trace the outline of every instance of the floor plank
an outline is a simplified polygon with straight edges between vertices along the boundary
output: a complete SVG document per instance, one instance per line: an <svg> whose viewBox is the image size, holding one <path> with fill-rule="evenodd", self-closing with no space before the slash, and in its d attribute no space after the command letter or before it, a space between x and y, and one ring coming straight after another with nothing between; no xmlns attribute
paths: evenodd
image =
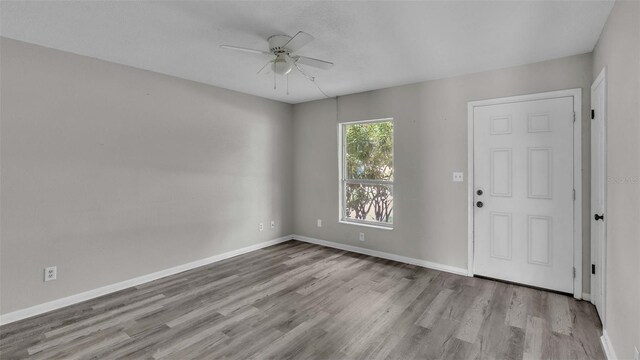
<svg viewBox="0 0 640 360"><path fill-rule="evenodd" d="M551 358L574 359L604 359L600 345L601 325L593 305L566 296L486 279L471 278L296 241L291 241L242 255L0 327L0 359L138 359L476 359L532 359Z"/></svg>

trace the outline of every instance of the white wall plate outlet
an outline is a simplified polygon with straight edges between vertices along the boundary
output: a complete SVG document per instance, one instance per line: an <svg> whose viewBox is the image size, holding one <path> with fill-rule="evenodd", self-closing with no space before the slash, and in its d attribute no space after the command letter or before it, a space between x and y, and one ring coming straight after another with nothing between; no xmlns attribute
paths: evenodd
<svg viewBox="0 0 640 360"><path fill-rule="evenodd" d="M361 241L365 241L365 234L361 232L360 234L359 232L359 240Z"/></svg>
<svg viewBox="0 0 640 360"><path fill-rule="evenodd" d="M464 180L464 173L462 172L453 172L453 181L456 182L463 182Z"/></svg>
<svg viewBox="0 0 640 360"><path fill-rule="evenodd" d="M258 229L260 230L258 231L263 231L264 229L264 225L263 223L259 223Z"/></svg>
<svg viewBox="0 0 640 360"><path fill-rule="evenodd" d="M56 266L52 266L44 269L44 282L56 280L57 278L57 268Z"/></svg>
<svg viewBox="0 0 640 360"><path fill-rule="evenodd" d="M322 227L322 219L317 219L317 227Z"/></svg>
<svg viewBox="0 0 640 360"><path fill-rule="evenodd" d="M270 224L272 229L275 229L275 222L273 219Z"/></svg>

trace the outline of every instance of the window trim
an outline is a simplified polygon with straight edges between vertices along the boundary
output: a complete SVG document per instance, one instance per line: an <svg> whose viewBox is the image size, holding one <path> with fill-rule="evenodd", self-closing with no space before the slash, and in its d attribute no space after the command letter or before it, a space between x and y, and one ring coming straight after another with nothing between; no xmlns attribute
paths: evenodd
<svg viewBox="0 0 640 360"><path fill-rule="evenodd" d="M395 167L396 162L395 155L395 122L393 117L343 122L337 123L338 131L338 181L339 185L338 192L338 203L339 205L338 222L344 224L368 227L387 230L393 230L395 223L388 224L375 221L376 222L356 219L349 219L344 216L345 200L343 195L344 189L346 183L355 183L379 185L391 185L394 189L394 209L395 207L395 176L396 178ZM346 163L344 158L346 154L346 132L345 130L347 125L374 123L380 122L391 122L393 126L392 145L392 157L394 173L393 181L356 179L347 179L343 176L346 172Z"/></svg>

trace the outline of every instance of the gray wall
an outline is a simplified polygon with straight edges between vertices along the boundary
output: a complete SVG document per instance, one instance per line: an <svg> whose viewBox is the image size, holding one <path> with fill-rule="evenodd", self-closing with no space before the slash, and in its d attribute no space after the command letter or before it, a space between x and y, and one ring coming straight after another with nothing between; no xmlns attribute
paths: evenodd
<svg viewBox="0 0 640 360"><path fill-rule="evenodd" d="M292 233L292 109L289 105L128 67L2 38L0 43L1 103L1 244L0 251L1 313L6 313L204 258ZM43 267L57 264L58 281L43 283ZM257 226L262 220L267 227L258 233ZM278 223L274 231L267 223L272 219Z"/></svg>
<svg viewBox="0 0 640 360"><path fill-rule="evenodd" d="M293 233L465 268L467 259L467 184L450 182L452 171L464 171L467 178L467 101L580 87L583 91L583 172L589 175L589 87L592 80L592 55L587 54L500 70L368 92L292 106L208 86L3 38L1 42L1 124L2 216L0 268L2 314ZM338 224L337 122L385 117L396 118L396 202L394 231ZM586 275L589 262L589 179L586 175L583 182L584 220L584 271ZM42 267L58 265L59 280L43 284ZM257 222L278 221L276 230L257 231ZM357 241L358 231L367 234L365 243ZM584 291L589 292L589 276L584 277ZM323 228L316 228L316 218L324 219Z"/></svg>
<svg viewBox="0 0 640 360"><path fill-rule="evenodd" d="M382 251L467 269L467 102L477 100L573 88L583 88L582 124L583 142L584 259L583 271L586 275L590 261L589 244L589 225L590 171L589 150L590 134L589 111L592 58L590 53L534 64L339 97L338 101L330 99L294 105L295 234L302 235ZM337 122L380 118L392 116L395 120L395 146L394 229L391 231L338 223L338 157ZM465 171L465 183L452 183L452 171ZM583 283L584 291L589 292L589 276L585 275ZM365 232L366 242L358 241L358 232ZM323 226L318 228L315 221L319 218L323 219Z"/></svg>
<svg viewBox="0 0 640 360"><path fill-rule="evenodd" d="M607 225L607 254L606 319L605 328L608 332L616 354L621 359L632 359L634 346L640 349L640 169L640 2L616 1L594 52L593 79L597 76L603 67L607 68L608 95L607 104L607 170L608 174L606 219Z"/></svg>

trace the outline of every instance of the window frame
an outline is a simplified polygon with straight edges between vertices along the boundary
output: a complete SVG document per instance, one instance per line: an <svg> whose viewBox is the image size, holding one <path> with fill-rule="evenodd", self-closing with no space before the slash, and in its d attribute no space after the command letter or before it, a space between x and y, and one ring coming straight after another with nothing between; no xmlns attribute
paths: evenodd
<svg viewBox="0 0 640 360"><path fill-rule="evenodd" d="M386 223L375 221L370 221L347 218L345 215L345 198L344 193L346 184L349 183L373 185L380 185L391 186L394 197L394 211L396 202L395 193L395 181L396 177L395 168L395 122L393 117L384 118L343 122L338 122L338 158L339 170L338 177L339 187L338 191L339 201L339 206L338 223L353 225L389 230L393 230L395 223ZM391 156L394 170L393 176L393 180L376 180L346 179L346 127L349 125L362 124L379 123L381 122L391 122L393 127Z"/></svg>

